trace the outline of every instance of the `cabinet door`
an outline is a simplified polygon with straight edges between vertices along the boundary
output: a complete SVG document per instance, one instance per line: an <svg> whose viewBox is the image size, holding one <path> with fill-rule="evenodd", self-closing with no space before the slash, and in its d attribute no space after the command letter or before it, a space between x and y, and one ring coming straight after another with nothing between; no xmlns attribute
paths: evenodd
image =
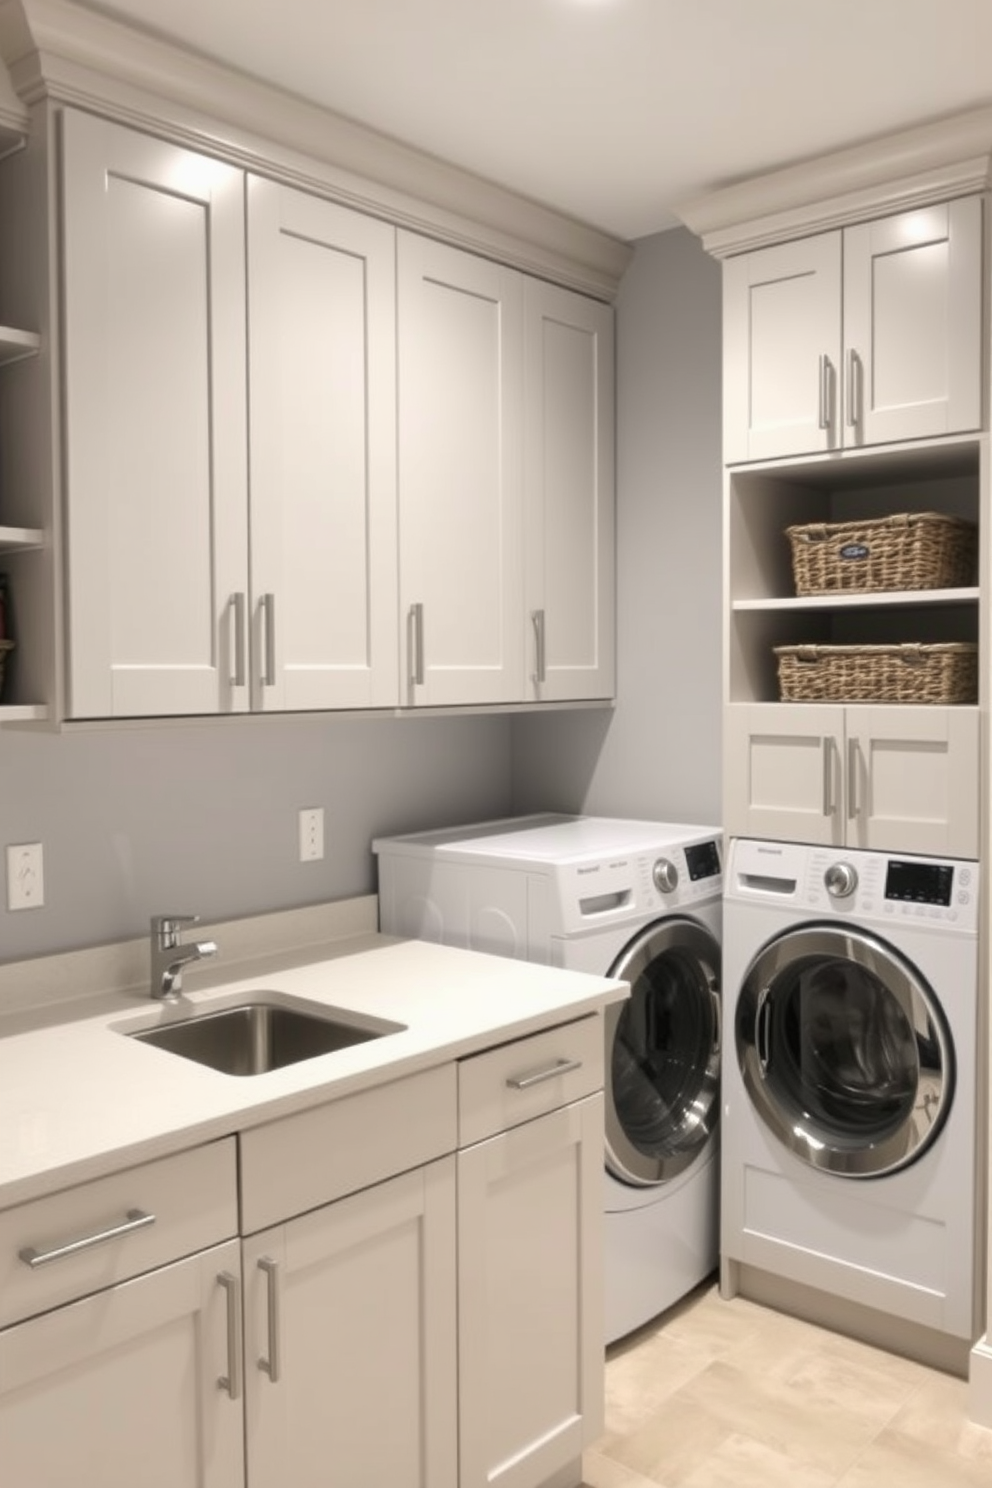
<svg viewBox="0 0 992 1488"><path fill-rule="evenodd" d="M236 622L247 586L244 211L244 175L231 167L99 119L67 112L63 120L64 404L65 408L68 553L69 713L76 717L210 713L247 708L249 690L238 682Z"/></svg>
<svg viewBox="0 0 992 1488"><path fill-rule="evenodd" d="M422 704L474 704L519 701L523 696L523 591L521 535L522 281L515 271L403 231L398 236L399 487L401 621L404 673L401 688L404 702Z"/></svg>
<svg viewBox="0 0 992 1488"><path fill-rule="evenodd" d="M724 797L725 828L728 834L838 845L844 841L845 815L843 767L844 707L779 704L734 704L725 709L724 730L725 772Z"/></svg>
<svg viewBox="0 0 992 1488"><path fill-rule="evenodd" d="M233 1241L0 1331L0 1457L3 1481L19 1488L67 1488L178 1488L240 1488L243 1483L243 1421L241 1391L239 1246Z"/></svg>
<svg viewBox="0 0 992 1488"><path fill-rule="evenodd" d="M844 230L845 445L913 439L975 429L981 426L982 210L980 198L974 197L904 213Z"/></svg>
<svg viewBox="0 0 992 1488"><path fill-rule="evenodd" d="M827 450L839 445L839 392L841 341L841 235L835 231L729 258L724 266L724 460L732 463Z"/></svg>
<svg viewBox="0 0 992 1488"><path fill-rule="evenodd" d="M244 1242L246 1290L246 1425L249 1488L456 1488L456 1462L455 1185L454 1158L447 1158L261 1233Z"/></svg>
<svg viewBox="0 0 992 1488"><path fill-rule="evenodd" d="M604 1384L603 1261L603 1097L599 1093L458 1153L458 1311L460 1378L460 1488L537 1488L580 1463L582 1448L601 1434Z"/></svg>
<svg viewBox="0 0 992 1488"><path fill-rule="evenodd" d="M851 706L847 710L848 844L880 850L972 858L979 856L979 712L973 708Z"/></svg>
<svg viewBox="0 0 992 1488"><path fill-rule="evenodd" d="M251 487L251 572L256 653L253 659L254 707L262 709L304 709L397 705L398 698L395 424L395 232L392 226L270 181L249 178L248 199Z"/></svg>
<svg viewBox="0 0 992 1488"><path fill-rule="evenodd" d="M524 299L525 352L524 479L527 647L525 655L526 695L539 701L610 697L614 691L614 559L615 535L614 426L614 328L612 307L537 280L526 279Z"/></svg>

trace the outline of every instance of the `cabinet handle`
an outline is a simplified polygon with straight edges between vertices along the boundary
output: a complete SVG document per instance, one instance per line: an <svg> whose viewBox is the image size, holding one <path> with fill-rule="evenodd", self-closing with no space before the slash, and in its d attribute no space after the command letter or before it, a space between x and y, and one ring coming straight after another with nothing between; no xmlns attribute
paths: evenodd
<svg viewBox="0 0 992 1488"><path fill-rule="evenodd" d="M260 603L264 635L264 668L262 678L262 686L274 686L276 669L275 656L275 597L273 593L267 593L262 596Z"/></svg>
<svg viewBox="0 0 992 1488"><path fill-rule="evenodd" d="M833 756L831 739L827 735L823 740L823 816L828 819L832 817L834 810L834 804L832 784L833 780L832 762Z"/></svg>
<svg viewBox="0 0 992 1488"><path fill-rule="evenodd" d="M829 357L825 354L821 354L819 358L819 398L818 425L821 430L829 430L833 423L833 389L832 364Z"/></svg>
<svg viewBox="0 0 992 1488"><path fill-rule="evenodd" d="M267 1291L267 1312L268 1356L259 1358L258 1367L267 1374L273 1384L278 1382L281 1370L279 1292L278 1288L279 1276L279 1263L269 1257L261 1257L258 1262L258 1268L266 1275Z"/></svg>
<svg viewBox="0 0 992 1488"><path fill-rule="evenodd" d="M848 355L847 416L847 425L856 429L862 421L863 399L863 364L857 351L852 348Z"/></svg>
<svg viewBox="0 0 992 1488"><path fill-rule="evenodd" d="M234 635L234 672L231 685L242 688L246 682L246 636L245 632L246 616L246 596L244 592L236 592L232 598L232 623Z"/></svg>
<svg viewBox="0 0 992 1488"><path fill-rule="evenodd" d="M858 799L859 752L856 738L848 740L848 758L847 762L848 788L848 817L851 821L858 816L860 808Z"/></svg>
<svg viewBox="0 0 992 1488"><path fill-rule="evenodd" d="M554 1064L528 1073L520 1076L513 1076L506 1079L506 1087L517 1090L525 1090L549 1080L581 1068L582 1064L581 1060L558 1059Z"/></svg>
<svg viewBox="0 0 992 1488"><path fill-rule="evenodd" d="M535 672L533 676L534 683L538 685L543 684L546 680L546 644L545 609L539 609L532 612L532 619L535 635Z"/></svg>
<svg viewBox="0 0 992 1488"><path fill-rule="evenodd" d="M242 1389L241 1369L242 1349L241 1326L241 1290L239 1280L234 1274L226 1271L218 1274L217 1280L226 1291L228 1374L217 1379L219 1387L226 1389L231 1399L236 1400L240 1397Z"/></svg>
<svg viewBox="0 0 992 1488"><path fill-rule="evenodd" d="M55 1261L70 1257L102 1243L118 1238L155 1223L156 1215L136 1209L129 1209L123 1222L100 1231L43 1251L30 1246L21 1249L18 1253L21 1260L33 1269Z"/></svg>
<svg viewBox="0 0 992 1488"><path fill-rule="evenodd" d="M410 607L409 624L410 633L409 642L409 653L411 661L410 680L413 685L422 685L424 681L424 620L422 603L415 603Z"/></svg>

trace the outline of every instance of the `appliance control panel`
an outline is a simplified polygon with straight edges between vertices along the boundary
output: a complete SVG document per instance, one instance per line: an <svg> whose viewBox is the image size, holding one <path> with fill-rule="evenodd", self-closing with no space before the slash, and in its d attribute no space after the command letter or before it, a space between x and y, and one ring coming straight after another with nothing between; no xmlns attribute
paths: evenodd
<svg viewBox="0 0 992 1488"><path fill-rule="evenodd" d="M679 909L721 897L723 883L720 841L716 838L689 844L668 843L656 850L621 853L586 863L559 865L556 870L561 925L565 934Z"/></svg>
<svg viewBox="0 0 992 1488"><path fill-rule="evenodd" d="M728 876L728 898L772 903L826 917L841 917L873 922L880 927L905 923L973 931L978 923L979 863L969 860L943 859L839 848L739 839L733 844Z"/></svg>

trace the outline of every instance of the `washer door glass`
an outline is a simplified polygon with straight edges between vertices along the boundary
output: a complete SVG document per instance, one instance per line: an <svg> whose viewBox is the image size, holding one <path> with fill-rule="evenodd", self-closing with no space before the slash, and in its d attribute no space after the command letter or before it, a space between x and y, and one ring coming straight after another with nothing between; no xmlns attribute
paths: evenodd
<svg viewBox="0 0 992 1488"><path fill-rule="evenodd" d="M774 939L752 962L739 994L735 1024L737 1054L747 1092L758 1115L781 1142L812 1167L859 1179L891 1172L912 1163L936 1137L949 1107L954 1079L950 1037L932 991L919 973L883 940L850 926L812 924Z"/></svg>
<svg viewBox="0 0 992 1488"><path fill-rule="evenodd" d="M630 982L631 998L606 1010L606 1164L611 1174L632 1185L645 1186L670 1182L692 1163L712 1136L718 1118L720 1001L719 986L720 951L715 938L697 921L674 917L650 927L624 950L609 974Z"/></svg>

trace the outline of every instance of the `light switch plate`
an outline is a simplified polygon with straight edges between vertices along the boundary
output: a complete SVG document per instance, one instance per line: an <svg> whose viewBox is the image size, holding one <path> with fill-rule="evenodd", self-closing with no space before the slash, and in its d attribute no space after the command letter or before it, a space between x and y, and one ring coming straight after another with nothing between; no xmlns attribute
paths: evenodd
<svg viewBox="0 0 992 1488"><path fill-rule="evenodd" d="M6 848L7 858L7 908L11 911L43 907L44 901L43 850L41 842L28 844L10 845Z"/></svg>

